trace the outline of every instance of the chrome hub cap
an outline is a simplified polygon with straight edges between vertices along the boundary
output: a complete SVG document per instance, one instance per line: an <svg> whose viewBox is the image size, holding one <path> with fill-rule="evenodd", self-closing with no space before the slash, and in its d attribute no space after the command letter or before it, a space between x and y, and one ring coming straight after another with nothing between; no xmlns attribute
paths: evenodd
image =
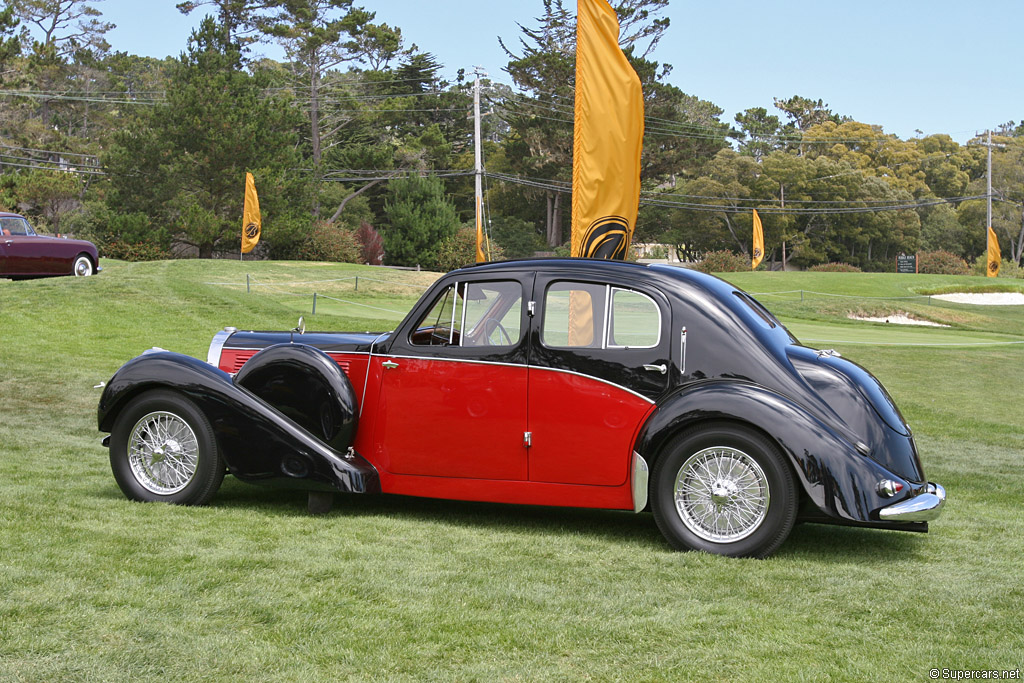
<svg viewBox="0 0 1024 683"><path fill-rule="evenodd" d="M712 447L700 451L689 458L678 471L674 487L674 501L677 512L687 529L702 539L718 543L739 541L753 533L764 521L770 500L768 483L764 472L755 460L745 453L730 447Z"/></svg>
<svg viewBox="0 0 1024 683"><path fill-rule="evenodd" d="M183 419L172 413L160 411L148 414L140 419L133 428L128 438L128 459L134 478L147 490L160 495L170 495L181 491L193 480L198 464L198 441L193 431Z"/></svg>

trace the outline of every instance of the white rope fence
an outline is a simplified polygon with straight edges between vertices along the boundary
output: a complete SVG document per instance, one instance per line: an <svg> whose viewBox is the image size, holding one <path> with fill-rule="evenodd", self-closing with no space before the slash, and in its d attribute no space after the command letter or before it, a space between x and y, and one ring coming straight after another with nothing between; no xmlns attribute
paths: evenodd
<svg viewBox="0 0 1024 683"><path fill-rule="evenodd" d="M319 285L335 285L350 281L353 285L353 291L358 292L360 281L409 288L419 291L425 291L430 286L364 276L353 276L310 281L261 281L250 274L246 274L246 282L206 282L202 284L214 286L245 287L246 293L251 293L255 290L264 293L283 296L302 297L312 297L312 315L316 314L318 300L325 299L343 304L387 313L403 317L407 311L400 311L332 296L319 291L294 292L282 289L296 286L309 287Z"/></svg>

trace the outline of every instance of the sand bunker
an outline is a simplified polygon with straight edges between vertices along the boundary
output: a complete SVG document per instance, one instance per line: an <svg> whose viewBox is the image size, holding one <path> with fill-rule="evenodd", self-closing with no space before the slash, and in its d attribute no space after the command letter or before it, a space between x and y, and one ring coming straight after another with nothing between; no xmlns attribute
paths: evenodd
<svg viewBox="0 0 1024 683"><path fill-rule="evenodd" d="M883 317L875 317L848 315L848 319L863 321L909 325L940 327L948 327L950 326L930 321L913 318L903 313Z"/></svg>
<svg viewBox="0 0 1024 683"><path fill-rule="evenodd" d="M980 305L1024 305L1024 293L1016 292L972 293L960 292L962 293L954 293L938 295L933 295L933 298L958 303L962 303Z"/></svg>

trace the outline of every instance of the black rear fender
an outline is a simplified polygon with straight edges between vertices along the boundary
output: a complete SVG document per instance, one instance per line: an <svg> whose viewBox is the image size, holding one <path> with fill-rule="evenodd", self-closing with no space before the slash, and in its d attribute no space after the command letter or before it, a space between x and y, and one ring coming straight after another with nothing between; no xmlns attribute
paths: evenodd
<svg viewBox="0 0 1024 683"><path fill-rule="evenodd" d="M902 480L862 453L851 443L791 400L755 385L740 381L711 381L678 392L659 402L658 408L643 427L635 447L652 469L667 442L685 430L704 422L731 422L756 430L775 442L786 456L805 493L818 508L833 518L861 522L877 521L877 510L894 501L881 498L875 489L881 479ZM916 485L904 481L908 491L916 489Z"/></svg>

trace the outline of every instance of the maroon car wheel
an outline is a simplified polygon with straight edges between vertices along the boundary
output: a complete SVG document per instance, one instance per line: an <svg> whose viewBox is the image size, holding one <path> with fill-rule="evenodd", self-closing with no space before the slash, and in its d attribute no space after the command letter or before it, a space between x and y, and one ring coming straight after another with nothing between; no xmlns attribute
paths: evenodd
<svg viewBox="0 0 1024 683"><path fill-rule="evenodd" d="M74 261L72 271L75 276L80 277L90 276L94 274L94 267L90 257L84 254L80 254Z"/></svg>

